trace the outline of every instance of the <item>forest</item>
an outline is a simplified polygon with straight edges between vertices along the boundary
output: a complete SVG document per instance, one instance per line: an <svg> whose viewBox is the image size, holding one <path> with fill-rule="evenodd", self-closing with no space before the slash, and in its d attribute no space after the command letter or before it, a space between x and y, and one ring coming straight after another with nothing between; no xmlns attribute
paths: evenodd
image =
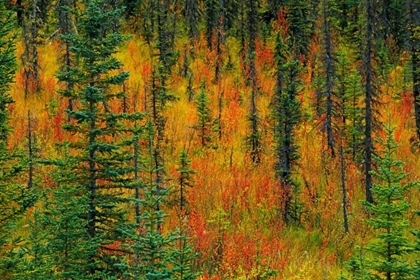
<svg viewBox="0 0 420 280"><path fill-rule="evenodd" d="M143 279L147 280L188 279L339 279L420 279L420 0L43 0L0 0L0 279Z"/></svg>

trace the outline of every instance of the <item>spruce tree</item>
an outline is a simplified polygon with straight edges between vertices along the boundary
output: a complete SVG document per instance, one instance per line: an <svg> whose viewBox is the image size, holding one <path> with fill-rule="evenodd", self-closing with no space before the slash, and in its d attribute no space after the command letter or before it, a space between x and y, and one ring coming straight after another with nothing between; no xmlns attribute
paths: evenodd
<svg viewBox="0 0 420 280"><path fill-rule="evenodd" d="M414 113L416 128L416 137L418 142L420 138L420 46L420 28L419 30L420 22L420 1L416 0L407 0L407 12L408 22L407 27L408 33L407 44L409 48L411 63L412 84L412 88L414 103Z"/></svg>
<svg viewBox="0 0 420 280"><path fill-rule="evenodd" d="M24 86L25 98L31 93L37 93L41 88L40 74L41 68L39 61L38 46L41 43L40 32L43 22L39 12L39 4L38 0L31 0L29 3L29 7L24 10L23 31L22 33L23 39L24 50L21 56L24 80Z"/></svg>
<svg viewBox="0 0 420 280"><path fill-rule="evenodd" d="M184 212L185 208L188 204L188 202L186 198L187 189L185 188L189 188L193 187L194 182L194 178L191 176L196 173L195 172L195 171L191 169L191 160L189 159L187 151L183 149L180 155L179 162L179 166L177 170L179 173L178 184L179 182L179 209L181 213Z"/></svg>
<svg viewBox="0 0 420 280"><path fill-rule="evenodd" d="M86 253L80 256L80 262L87 261L88 265L84 267L82 274L94 279L118 278L121 273L116 265L125 261L119 245L123 238L121 230L126 219L123 204L126 200L123 196L123 189L129 187L131 178L127 176L132 170L126 166L130 158L130 150L125 141L127 129L124 125L132 120L136 120L140 116L113 112L109 104L113 100L122 98L124 94L114 91L116 86L121 86L128 77L128 72L114 72L123 66L113 55L117 52L117 48L126 38L114 30L115 22L121 13L113 8L108 2L100 0L84 1L84 13L79 15L77 27L78 33L66 34L62 37L71 44L70 52L78 59L78 64L69 68L68 71L61 71L57 76L61 82L74 84L72 88L66 88L59 91L60 96L73 98L77 105L71 110L66 110L69 120L63 127L67 132L78 135L78 139L68 143L70 157L73 164L69 165L71 172L77 175L77 184L72 187L80 202L85 203L75 210L84 212L79 216L84 220L80 223L85 225ZM64 199L67 194L63 193ZM61 218L66 219L66 215Z"/></svg>
<svg viewBox="0 0 420 280"><path fill-rule="evenodd" d="M124 228L126 242L122 245L129 252L131 257L129 263L121 263L118 265L124 273L124 277L130 279L159 280L168 279L173 279L174 271L175 267L171 265L175 242L180 237L172 231L167 234L162 232L162 227L167 215L164 211L164 206L167 200L169 188L159 188L156 182L156 175L153 150L155 146L154 141L155 135L153 124L150 120L147 125L147 153L142 167L143 175L141 180L134 182L141 193L141 199L134 199L134 203L139 206L138 216L135 217L136 222L132 223L127 223Z"/></svg>
<svg viewBox="0 0 420 280"><path fill-rule="evenodd" d="M361 59L362 61L362 81L364 89L365 98L364 109L364 161L365 183L366 201L373 203L373 198L371 190L372 186L372 172L374 163L373 158L374 152L373 135L377 122L377 116L375 108L378 102L378 89L375 66L375 58L377 31L377 19L375 1L373 0L364 0L365 22L364 27L365 29Z"/></svg>
<svg viewBox="0 0 420 280"><path fill-rule="evenodd" d="M251 159L254 164L259 164L261 159L261 139L259 123L259 118L257 110L258 82L257 69L255 63L257 31L257 14L258 0L246 0L248 37L248 45L247 60L249 71L247 75L251 84L250 109L248 119L250 123L250 132L247 138L247 142Z"/></svg>
<svg viewBox="0 0 420 280"><path fill-rule="evenodd" d="M282 209L282 218L284 222L288 223L297 218L293 211L293 197L297 189L298 185L293 176L293 170L295 167L297 159L299 159L298 148L295 138L295 129L301 117L300 112L300 105L297 99L297 90L298 83L297 79L298 71L298 62L292 57L279 32L276 37L275 57L277 66L276 71L276 89L273 97L272 104L273 131L275 142L276 162L275 169L277 178L278 178L281 191Z"/></svg>
<svg viewBox="0 0 420 280"><path fill-rule="evenodd" d="M42 213L37 204L32 215L30 214L28 223L29 233L25 240L24 244L19 249L17 253L20 258L13 279L19 280L32 279L52 279L54 267L47 249L47 236L49 232L45 230L45 221Z"/></svg>
<svg viewBox="0 0 420 280"><path fill-rule="evenodd" d="M322 39L323 51L322 58L323 68L320 73L322 77L322 89L317 93L319 102L321 106L317 114L321 117L322 130L326 133L327 146L332 157L334 157L336 153L337 131L339 119L339 108L340 104L338 101L337 91L335 90L336 70L336 56L334 42L332 36L332 27L330 14L331 4L329 0L322 0Z"/></svg>
<svg viewBox="0 0 420 280"><path fill-rule="evenodd" d="M210 114L208 95L206 93L204 85L202 85L200 93L197 97L196 103L197 109L197 113L198 121L194 128L197 129L199 138L200 138L200 142L203 147L207 146L211 141L212 125L212 118Z"/></svg>
<svg viewBox="0 0 420 280"><path fill-rule="evenodd" d="M53 164L56 168L53 175L56 186L48 191L48 199L44 204L44 209L43 213L46 231L50 233L46 237L46 249L50 257L50 261L54 267L54 278L59 279L96 279L85 272L89 270L89 255L100 245L90 240L86 230L87 226L87 220L83 217L86 215L89 196L86 195L85 188L79 181L77 170L78 160L69 155L68 143L60 148L63 158L45 162L48 164Z"/></svg>
<svg viewBox="0 0 420 280"><path fill-rule="evenodd" d="M378 142L383 147L382 156L375 156L378 166L378 171L370 171L377 182L372 185L372 193L375 199L375 203L364 201L363 204L370 215L366 223L375 230L375 238L369 242L365 248L367 253L366 260L359 264L364 266L370 279L384 279L388 280L397 279L410 279L410 266L404 256L412 251L413 247L406 235L406 231L409 226L409 222L405 216L411 206L405 198L405 192L415 184L413 182L403 183L408 174L403 171L403 162L395 158L397 144L394 139L392 129L386 126L386 140L379 139Z"/></svg>
<svg viewBox="0 0 420 280"><path fill-rule="evenodd" d="M14 270L20 260L16 253L16 249L22 241L15 232L15 228L27 208L33 205L35 198L30 190L22 184L18 184L19 181L18 176L25 169L25 163L19 159L23 156L8 147L8 137L11 130L8 125L9 118L8 107L14 101L9 94L10 85L13 81L16 68L15 43L16 36L13 33L13 28L15 21L12 11L7 10L6 5L6 1L1 0L0 3L0 229L0 278L5 279L12 277Z"/></svg>

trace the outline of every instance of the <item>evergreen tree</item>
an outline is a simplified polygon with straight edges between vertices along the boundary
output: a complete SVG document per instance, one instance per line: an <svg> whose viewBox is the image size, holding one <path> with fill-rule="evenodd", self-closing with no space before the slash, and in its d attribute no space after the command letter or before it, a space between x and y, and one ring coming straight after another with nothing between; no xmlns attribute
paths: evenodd
<svg viewBox="0 0 420 280"><path fill-rule="evenodd" d="M85 272L89 270L90 265L88 261L90 255L100 245L90 240L86 230L87 226L87 221L84 217L87 211L88 197L85 192L85 188L79 181L77 170L78 161L68 153L68 144L61 146L63 158L45 162L48 164L53 164L56 168L53 174L57 186L48 192L48 200L44 203L43 218L45 221L45 228L48 233L46 237L46 249L54 268L54 278L59 279L96 279Z"/></svg>
<svg viewBox="0 0 420 280"><path fill-rule="evenodd" d="M373 132L377 122L377 115L375 112L375 108L378 102L378 92L375 67L375 52L376 50L375 39L377 35L377 18L375 4L374 0L364 0L365 20L364 28L365 29L361 60L362 58L362 81L364 89L365 98L364 115L364 163L365 181L366 201L373 203L373 198L371 190L372 185L373 155L374 155L373 136Z"/></svg>
<svg viewBox="0 0 420 280"><path fill-rule="evenodd" d="M213 38L214 32L216 29L219 17L220 11L219 0L204 0L204 7L206 23L206 29L207 45L210 50L214 49L213 48Z"/></svg>
<svg viewBox="0 0 420 280"><path fill-rule="evenodd" d="M322 0L322 28L323 50L322 60L323 66L322 74L323 78L322 88L318 93L317 99L322 108L319 109L318 115L323 117L321 121L322 123L322 129L326 132L327 144L329 151L334 158L336 151L336 143L337 139L336 135L340 110L338 108L340 105L335 87L336 73L336 55L334 49L334 44L331 33L331 19L329 14L331 7L330 1L326 0Z"/></svg>
<svg viewBox="0 0 420 280"><path fill-rule="evenodd" d="M17 280L32 279L52 279L54 267L51 261L49 253L47 249L47 239L48 231L45 230L45 220L43 219L43 215L39 209L37 209L39 205L36 205L34 212L29 218L28 224L29 230L29 235L25 239L25 243L19 248L18 255L20 259L17 266L16 272L13 278Z"/></svg>
<svg viewBox="0 0 420 280"><path fill-rule="evenodd" d="M298 56L302 55L306 56L307 55L311 37L311 26L314 20L311 16L311 9L310 1L304 0L285 0L285 7L288 11L286 15L287 23L289 27L288 33L290 38L289 43L292 48L292 52Z"/></svg>
<svg viewBox="0 0 420 280"><path fill-rule="evenodd" d="M26 209L33 205L35 198L30 191L23 184L19 185L18 175L24 170L25 164L19 159L23 156L15 151L11 151L8 146L8 137L11 131L8 125L9 118L8 107L13 101L9 93L10 85L13 81L16 68L15 43L16 38L12 32L13 26L15 22L12 11L7 10L6 5L6 1L0 1L0 229L0 278L5 279L11 278L14 270L20 260L15 249L20 245L21 240L16 233L16 225L20 220Z"/></svg>
<svg viewBox="0 0 420 280"><path fill-rule="evenodd" d="M190 187L189 188L193 187L194 181L192 177L192 175L196 173L191 168L191 161L188 157L186 150L182 150L179 160L179 167L177 171L179 172L179 209L181 213L184 212L185 208L188 204L188 202L186 199L187 188Z"/></svg>
<svg viewBox="0 0 420 280"><path fill-rule="evenodd" d="M284 222L288 223L293 219L297 219L293 212L293 196L296 191L298 186L293 177L293 170L299 157L297 151L298 147L295 140L295 130L300 118L300 105L297 99L297 87L298 63L289 53L285 44L284 45L280 32L276 37L276 42L275 57L277 66L276 71L276 90L272 102L273 133L275 141L276 161L275 169L277 178L278 178L281 191L282 207L282 217Z"/></svg>
<svg viewBox="0 0 420 280"><path fill-rule="evenodd" d="M149 280L168 279L173 279L174 271L175 267L170 264L173 260L172 254L174 250L174 243L180 237L173 232L165 235L162 231L162 226L167 215L163 210L163 206L167 199L169 188L159 188L156 182L156 175L153 150L155 146L154 141L155 133L153 128L153 124L150 120L147 125L147 148L148 154L142 170L144 172L143 179L136 182L135 183L141 192L141 199L135 199L134 201L139 207L139 215L135 217L136 222L127 224L124 228L125 235L128 242L124 243L124 247L129 251L133 259L126 264L121 262L119 265L124 272L124 277L131 279L142 279Z"/></svg>
<svg viewBox="0 0 420 280"><path fill-rule="evenodd" d="M361 144L363 141L363 107L360 105L362 102L363 91L361 81L361 76L359 72L351 67L351 58L355 56L348 50L351 47L345 46L341 50L337 52L337 86L340 99L343 120L342 121L345 125L343 135L346 140L346 149L350 153L352 161L358 163L362 162L361 156L362 158Z"/></svg>
<svg viewBox="0 0 420 280"><path fill-rule="evenodd" d="M23 20L23 40L24 50L21 56L22 65L23 67L24 84L25 98L28 94L37 92L41 89L40 76L41 67L39 61L38 46L41 42L40 31L43 23L42 18L39 13L39 4L38 0L31 0L29 3L29 7L25 10Z"/></svg>
<svg viewBox="0 0 420 280"><path fill-rule="evenodd" d="M416 132L417 140L420 140L420 46L420 28L419 30L420 22L420 2L417 0L407 0L407 11L408 23L407 27L408 33L408 38L407 38L411 59L412 87L414 103L414 112L416 127Z"/></svg>
<svg viewBox="0 0 420 280"><path fill-rule="evenodd" d="M208 95L206 93L204 85L202 85L200 93L197 97L196 101L198 121L194 128L198 130L198 135L200 138L201 145L204 147L208 145L211 141L212 127L212 118L210 114Z"/></svg>
<svg viewBox="0 0 420 280"><path fill-rule="evenodd" d="M184 15L188 32L188 37L190 41L197 39L198 34L199 30L198 29L199 19L202 14L198 6L197 0L185 0L185 6Z"/></svg>
<svg viewBox="0 0 420 280"><path fill-rule="evenodd" d="M179 232L180 236L175 243L176 249L173 253L171 263L173 265L174 269L173 268L174 274L173 279L186 280L190 280L197 279L198 275L199 274L194 272L193 265L197 255L194 251L193 248L189 242L187 226L187 219L182 214L180 221L180 226L179 224L180 232Z"/></svg>
<svg viewBox="0 0 420 280"><path fill-rule="evenodd" d="M79 216L84 220L80 224L85 226L85 242L82 247L86 249L86 254L79 256L82 263L86 260L88 264L80 274L92 279L111 279L118 278L121 273L116 265L125 261L118 245L124 236L121 231L126 218L122 205L126 200L122 195L122 189L129 187L131 178L127 176L132 170L126 166L130 158L130 150L124 139L127 133L127 128L123 125L132 120L138 119L139 115L119 114L112 112L109 103L114 99L119 99L123 97L122 93L112 91L114 86L121 86L128 77L128 72L114 73L123 66L114 56L117 48L126 38L115 31L115 21L120 14L120 10L116 10L108 2L100 0L84 2L85 11L78 19L78 34L64 34L62 38L71 44L70 52L78 59L78 64L69 68L68 71L61 71L57 76L61 82L73 84L73 87L60 90L60 95L73 98L78 105L71 110L67 110L69 121L62 127L68 132L79 135L78 139L68 143L70 159L72 163L68 167L77 177L77 184L68 189L74 192L79 202L84 204L74 210L84 212ZM59 223L66 223L64 215Z"/></svg>
<svg viewBox="0 0 420 280"><path fill-rule="evenodd" d="M362 138L361 132L363 127L361 122L362 118L362 109L359 105L362 92L360 82L360 76L358 72L350 67L350 62L346 51L337 52L337 72L336 79L338 103L338 116L342 117L338 124L338 142L340 166L340 181L342 197L343 223L345 232L349 232L348 209L349 203L347 193L347 177L346 179L347 170L350 160L356 161L356 153L358 159L360 154L359 144Z"/></svg>
<svg viewBox="0 0 420 280"><path fill-rule="evenodd" d="M248 33L248 48L247 59L249 70L248 78L251 83L251 87L250 110L248 118L250 122L250 133L247 139L247 143L249 147L249 151L251 159L254 164L259 164L261 159L261 138L259 124L259 118L257 110L257 103L258 87L257 72L255 64L256 45L257 33L257 10L258 0L246 0L247 15L248 23L247 21Z"/></svg>
<svg viewBox="0 0 420 280"><path fill-rule="evenodd" d="M66 35L76 32L75 19L70 9L77 3L73 0L59 0L56 4L56 10L58 18L58 22L59 30L61 34ZM71 46L69 41L61 39L60 41L61 45L61 52L62 54L59 60L59 64L62 71L69 71L75 62L70 50ZM68 101L68 109L73 111L73 101L71 96ZM71 90L73 84L69 81L63 85L65 88Z"/></svg>
<svg viewBox="0 0 420 280"><path fill-rule="evenodd" d="M366 223L374 229L376 234L374 239L368 243L366 247L367 257L363 264L370 279L384 279L388 280L397 279L410 279L410 267L404 256L412 251L413 247L405 233L406 230L409 226L409 221L405 218L405 214L409 211L410 205L405 198L405 192L415 184L413 182L403 183L408 174L403 171L403 162L396 159L395 156L397 145L393 137L393 130L387 126L386 131L387 135L386 140L378 139L379 143L383 146L383 157L375 156L378 166L378 171L371 171L372 175L377 179L377 183L373 184L372 189L372 193L375 199L375 203L364 201L363 204L370 215Z"/></svg>

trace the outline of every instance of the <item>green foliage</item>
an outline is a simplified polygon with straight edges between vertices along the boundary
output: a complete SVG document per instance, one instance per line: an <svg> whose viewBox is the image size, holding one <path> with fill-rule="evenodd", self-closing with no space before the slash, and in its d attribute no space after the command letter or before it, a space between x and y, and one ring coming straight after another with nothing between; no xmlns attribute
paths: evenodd
<svg viewBox="0 0 420 280"><path fill-rule="evenodd" d="M127 217L123 206L127 200L123 195L122 189L130 187L131 180L128 176L133 169L127 165L131 157L129 143L125 141L130 130L124 125L141 118L141 114L113 113L108 105L110 101L124 97L122 93L113 91L115 86L121 86L128 77L128 72L115 72L123 66L113 55L117 52L117 48L127 37L115 32L114 25L121 11L113 9L106 1L85 1L85 12L78 16L78 34L64 34L62 38L71 44L70 52L78 61L77 65L60 72L57 76L61 82L74 85L58 92L64 97L73 99L78 105L66 111L70 121L62 127L67 131L80 135L77 141L67 143L69 152L55 162L60 167L67 168L63 180L67 180L68 189L55 192L55 212L62 212L64 207L70 207L74 202L78 205L69 216L63 215L56 221L51 220L51 225L61 225L69 228L74 234L73 239L66 239L67 244L57 243L51 245L62 250L55 255L57 261L65 256L66 246L84 240L72 248L74 254L66 267L60 266L62 275L79 274L87 278L100 279L112 277L117 279L121 273L116 265L126 262L118 244L123 240L122 228ZM78 224L69 223L73 216ZM79 262L81 267L75 269L74 265Z"/></svg>
<svg viewBox="0 0 420 280"><path fill-rule="evenodd" d="M45 229L48 233L46 237L47 243L46 248L54 268L54 276L58 279L95 279L86 273L91 265L88 261L90 255L99 248L99 243L89 237L86 230L87 226L87 221L83 217L87 211L88 197L84 191L84 186L79 183L77 169L78 160L68 155L68 147L63 146L63 158L48 163L56 166L56 170L53 174L54 180L57 184L56 188L49 190L48 199L45 203L43 214L45 222Z"/></svg>
<svg viewBox="0 0 420 280"><path fill-rule="evenodd" d="M52 277L54 268L51 262L50 256L46 244L46 239L49 232L45 230L45 221L42 213L38 208L33 213L29 218L28 224L29 230L29 234L25 241L25 243L21 246L17 256L19 256L20 260L17 266L17 271L13 278L18 280L31 279L51 279Z"/></svg>
<svg viewBox="0 0 420 280"><path fill-rule="evenodd" d="M7 142L10 131L8 124L9 116L8 111L8 107L13 101L8 92L13 81L16 68L15 43L15 37L12 31L15 20L12 15L12 12L7 10L6 5L6 1L0 1L0 229L0 274L2 279L8 279L14 273L14 269L20 260L15 248L22 242L16 228L27 208L33 205L36 198L31 191L26 188L23 184L19 186L19 181L18 177L25 168L25 163L21 160L22 155L15 151L9 149Z"/></svg>
<svg viewBox="0 0 420 280"><path fill-rule="evenodd" d="M289 28L289 34L290 36L288 42L292 52L298 55L302 54L306 56L308 52L308 48L310 43L310 38L312 34L311 26L315 20L311 17L311 6L310 1L302 0L285 0L285 6L288 10L287 17L287 21Z"/></svg>
<svg viewBox="0 0 420 280"><path fill-rule="evenodd" d="M147 126L148 130L148 160L143 168L144 178L136 184L141 194L141 199L134 199L133 202L141 209L135 218L136 222L126 224L124 230L126 241L122 246L130 253L130 261L126 264L121 262L119 266L124 272L124 277L131 279L142 279L149 280L168 279L173 279L175 267L170 264L173 262L173 253L175 241L180 238L176 233L172 232L166 234L162 232L164 221L167 216L162 207L167 200L169 189L164 188L157 183L155 165L153 161L154 150L154 145L153 141L154 135L153 126L150 121Z"/></svg>
<svg viewBox="0 0 420 280"><path fill-rule="evenodd" d="M181 212L183 212L185 207L188 206L188 202L185 196L186 196L187 190L186 188L192 188L194 184L195 181L193 177L191 176L195 174L195 171L191 169L191 161L188 156L188 154L186 150L182 150L179 160L179 166L177 170L179 173L179 208Z"/></svg>
<svg viewBox="0 0 420 280"><path fill-rule="evenodd" d="M186 234L188 232L181 230L181 235L176 242L176 249L174 250L171 262L174 268L174 274L173 279L186 280L191 280L196 279L200 275L193 271L193 265L196 258L197 254L194 250Z"/></svg>
<svg viewBox="0 0 420 280"><path fill-rule="evenodd" d="M298 61L292 58L279 33L278 32L276 39L275 59L277 64L276 77L277 75L276 90L272 102L272 111L271 115L273 122L273 132L275 144L276 160L275 169L276 173L282 193L282 201L283 220L288 223L293 216L292 204L298 205L291 200L296 193L298 185L292 176L294 167L299 158L298 149L295 138L296 131L296 127L301 118L300 108L300 104L298 100L298 76L299 66Z"/></svg>
<svg viewBox="0 0 420 280"><path fill-rule="evenodd" d="M211 141L212 125L212 119L210 110L208 106L209 105L208 94L206 93L204 85L202 85L200 93L197 96L196 102L198 121L194 128L198 131L198 135L200 138L201 145L204 147L208 145Z"/></svg>
<svg viewBox="0 0 420 280"><path fill-rule="evenodd" d="M375 204L363 200L363 204L371 216L365 222L374 229L376 234L374 239L366 245L367 259L359 262L355 261L350 262L351 266L360 271L363 265L367 271L368 279L408 279L410 276L410 269L409 264L403 257L414 250L405 233L409 225L409 221L404 217L411 205L405 200L405 191L416 184L414 182L402 183L409 175L402 170L403 162L395 159L395 154L397 145L393 137L393 130L388 127L386 129L387 133L386 140L379 139L378 141L383 147L383 156L374 156L379 165L377 171L370 171L378 183L373 184L372 190L375 200Z"/></svg>
<svg viewBox="0 0 420 280"><path fill-rule="evenodd" d="M361 77L358 71L351 67L351 60L348 58L354 56L348 48L344 49L344 48L337 52L337 78L336 83L338 88L337 91L340 101L340 105L344 124L343 131L345 138L347 141L346 153L350 154L353 161L361 164L362 158L361 144L363 141L363 107L360 105L362 101L363 91L362 93Z"/></svg>

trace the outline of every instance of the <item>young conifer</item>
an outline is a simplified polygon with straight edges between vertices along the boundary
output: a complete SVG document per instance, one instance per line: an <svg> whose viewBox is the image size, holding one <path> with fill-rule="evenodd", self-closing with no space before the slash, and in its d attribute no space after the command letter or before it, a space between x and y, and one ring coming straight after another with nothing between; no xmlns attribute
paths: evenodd
<svg viewBox="0 0 420 280"><path fill-rule="evenodd" d="M282 40L280 32L276 38L276 44L275 57L277 65L276 74L277 74L276 89L272 102L273 135L274 133L276 156L277 160L275 165L275 169L282 195L282 218L287 223L294 219L292 201L294 193L297 188L297 184L292 175L296 161L299 157L297 151L298 147L295 140L295 128L300 119L300 105L297 99L297 85L298 63L291 56Z"/></svg>
<svg viewBox="0 0 420 280"><path fill-rule="evenodd" d="M85 253L78 256L81 263L87 262L80 274L95 279L119 278L122 274L117 265L124 262L124 255L119 245L123 238L122 228L126 220L124 206L127 199L123 195L123 189L130 187L131 178L127 175L133 170L126 165L131 157L131 152L125 139L129 130L125 125L131 121L138 119L140 115L113 112L109 104L113 100L122 98L123 94L115 90L115 86L121 86L128 77L128 72L117 72L123 65L113 55L117 52L117 48L126 38L114 30L115 21L121 14L120 10L116 10L105 0L84 1L84 13L79 16L77 23L78 33L66 33L62 39L69 41L71 55L77 59L78 63L60 72L57 76L62 83L74 85L59 91L59 95L72 98L77 105L66 111L69 119L63 128L68 132L79 136L67 144L70 152L64 157L70 157L69 172L76 175L76 182L72 183L67 191L75 193L80 207L74 209L76 214L81 220L80 225L85 225ZM57 194L56 199L66 200L67 193ZM83 235L79 228L73 228L77 237ZM67 221L63 220L56 223L64 223ZM68 219L65 215L61 219ZM58 208L54 211L63 211Z"/></svg>
<svg viewBox="0 0 420 280"><path fill-rule="evenodd" d="M24 213L26 209L32 205L34 201L34 197L26 186L17 184L17 177L24 169L24 163L19 159L22 155L10 150L8 146L8 137L10 133L8 107L13 101L9 93L10 85L13 81L16 68L15 43L15 37L12 32L15 21L12 11L7 10L6 5L7 1L0 0L0 229L0 278L5 279L12 277L13 269L20 260L16 253L15 247L22 241L16 237L15 230L16 224Z"/></svg>
<svg viewBox="0 0 420 280"><path fill-rule="evenodd" d="M377 182L372 185L372 193L376 202L363 201L363 205L370 214L370 218L365 222L375 230L375 238L365 246L366 255L363 261L359 262L353 261L352 263L355 271L364 271L365 278L355 278L358 279L410 279L411 270L409 264L404 256L412 251L413 247L406 235L406 231L409 226L409 221L404 217L411 206L405 198L405 192L415 184L413 182L403 183L408 174L403 171L403 162L395 158L396 149L398 145L395 141L393 135L393 129L386 127L386 140L378 139L379 142L383 148L382 156L375 156L378 166L378 171L370 171Z"/></svg>

